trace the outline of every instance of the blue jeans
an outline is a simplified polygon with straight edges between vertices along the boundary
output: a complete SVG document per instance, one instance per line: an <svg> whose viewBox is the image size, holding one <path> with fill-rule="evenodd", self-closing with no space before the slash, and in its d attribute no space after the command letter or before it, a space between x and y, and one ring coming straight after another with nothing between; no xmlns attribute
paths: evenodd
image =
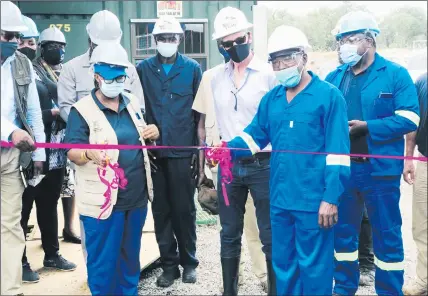
<svg viewBox="0 0 428 296"><path fill-rule="evenodd" d="M102 220L85 216L79 216L83 225L85 238L85 243L87 254L87 262L88 284L92 295L138 295L138 285L140 273L140 253L142 232L147 214L147 207L125 211L114 211L108 219Z"/></svg>
<svg viewBox="0 0 428 296"><path fill-rule="evenodd" d="M404 271L404 253L401 229L402 223L399 205L400 195L400 176L376 177L371 176L371 163L357 163L351 162L351 180L349 185L341 198L339 209L339 220L335 228L335 283L334 292L340 295L354 295L358 289L359 277L358 250L358 241L363 213L365 203L367 209L368 217L372 226L373 240L374 262L376 266L375 277L375 287L377 295L402 295L402 290Z"/></svg>
<svg viewBox="0 0 428 296"><path fill-rule="evenodd" d="M271 235L269 191L270 168L269 159L257 159L252 163L245 163L235 162L232 169L233 179L231 183L226 185L227 194L229 199L230 205L226 206L222 192L220 169L219 174L217 190L219 198L219 216L222 229L220 233L221 241L221 258L235 258L241 255L241 240L243 232L245 206L249 192L251 193L256 210L256 214L259 231L260 239L263 246L262 249L266 256L267 260L271 260L271 254L272 246Z"/></svg>

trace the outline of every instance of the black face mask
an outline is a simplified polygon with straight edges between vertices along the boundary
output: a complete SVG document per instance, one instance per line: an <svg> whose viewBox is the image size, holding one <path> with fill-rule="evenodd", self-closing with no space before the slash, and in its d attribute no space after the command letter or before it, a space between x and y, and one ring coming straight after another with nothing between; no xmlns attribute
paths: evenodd
<svg viewBox="0 0 428 296"><path fill-rule="evenodd" d="M58 49L59 48L55 48L51 49L47 49L43 50L43 59L50 65L57 65L61 63L64 59L65 52L62 48Z"/></svg>
<svg viewBox="0 0 428 296"><path fill-rule="evenodd" d="M236 45L226 50L230 57L230 59L236 63L240 63L248 57L250 53L250 44L246 43L247 44L242 44Z"/></svg>
<svg viewBox="0 0 428 296"><path fill-rule="evenodd" d="M36 50L33 49L28 47L24 47L19 49L18 50L25 55L32 61L36 56Z"/></svg>

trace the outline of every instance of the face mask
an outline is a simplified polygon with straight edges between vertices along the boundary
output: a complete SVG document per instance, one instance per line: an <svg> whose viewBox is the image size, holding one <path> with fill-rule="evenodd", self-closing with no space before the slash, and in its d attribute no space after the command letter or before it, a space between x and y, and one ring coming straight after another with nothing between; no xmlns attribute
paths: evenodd
<svg viewBox="0 0 428 296"><path fill-rule="evenodd" d="M64 49L50 49L46 50L43 50L43 59L50 65L57 65L63 62L65 53Z"/></svg>
<svg viewBox="0 0 428 296"><path fill-rule="evenodd" d="M7 42L1 41L1 60L4 61L15 53L18 47L18 43L16 42Z"/></svg>
<svg viewBox="0 0 428 296"><path fill-rule="evenodd" d="M227 51L222 47L218 47L218 49L220 53L224 59L225 63L228 63L230 61L230 57Z"/></svg>
<svg viewBox="0 0 428 296"><path fill-rule="evenodd" d="M351 66L355 66L362 58L367 51L362 55L358 55L358 45L345 44L340 47L339 53L340 55L340 61L341 59L344 64L347 64Z"/></svg>
<svg viewBox="0 0 428 296"><path fill-rule="evenodd" d="M299 61L298 65L285 69L278 71L275 72L276 77L277 79L281 84L287 88L292 88L296 86L300 83L302 73L304 68L303 68L301 72L299 72L298 67L300 63Z"/></svg>
<svg viewBox="0 0 428 296"><path fill-rule="evenodd" d="M161 56L165 57L166 58L172 57L177 51L178 45L177 43L170 43L158 42L157 45L157 50Z"/></svg>
<svg viewBox="0 0 428 296"><path fill-rule="evenodd" d="M240 63L248 57L250 53L250 44L246 43L247 44L242 44L236 45L226 50L228 54L230 57L230 59L236 63Z"/></svg>
<svg viewBox="0 0 428 296"><path fill-rule="evenodd" d="M32 61L36 56L36 50L33 49L29 47L25 47L18 49L18 50L25 55Z"/></svg>
<svg viewBox="0 0 428 296"><path fill-rule="evenodd" d="M112 99L117 97L118 95L124 91L124 82L120 83L114 81L110 84L106 84L103 80L100 87L101 92L107 97Z"/></svg>

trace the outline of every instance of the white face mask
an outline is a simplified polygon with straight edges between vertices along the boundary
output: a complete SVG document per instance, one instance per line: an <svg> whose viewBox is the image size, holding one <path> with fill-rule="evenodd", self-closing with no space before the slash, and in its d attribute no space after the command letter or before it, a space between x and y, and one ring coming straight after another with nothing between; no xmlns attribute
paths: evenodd
<svg viewBox="0 0 428 296"><path fill-rule="evenodd" d="M178 43L170 43L158 42L157 45L157 50L161 56L168 58L174 55L177 51L178 47Z"/></svg>
<svg viewBox="0 0 428 296"><path fill-rule="evenodd" d="M109 98L115 98L121 93L124 91L124 82L119 83L119 82L114 81L110 84L108 84L103 81L102 82L100 88L101 91L104 95L105 96Z"/></svg>

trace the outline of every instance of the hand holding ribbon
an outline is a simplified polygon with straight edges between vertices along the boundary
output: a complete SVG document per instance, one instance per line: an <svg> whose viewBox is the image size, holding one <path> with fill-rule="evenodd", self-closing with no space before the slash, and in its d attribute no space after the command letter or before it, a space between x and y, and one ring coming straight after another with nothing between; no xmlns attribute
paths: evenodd
<svg viewBox="0 0 428 296"><path fill-rule="evenodd" d="M227 147L227 142L222 142L220 147L205 150L205 155L207 160L220 165L221 176L222 190L226 206L230 205L226 189L226 184L230 184L233 179L232 173L232 169L233 165L230 151Z"/></svg>

